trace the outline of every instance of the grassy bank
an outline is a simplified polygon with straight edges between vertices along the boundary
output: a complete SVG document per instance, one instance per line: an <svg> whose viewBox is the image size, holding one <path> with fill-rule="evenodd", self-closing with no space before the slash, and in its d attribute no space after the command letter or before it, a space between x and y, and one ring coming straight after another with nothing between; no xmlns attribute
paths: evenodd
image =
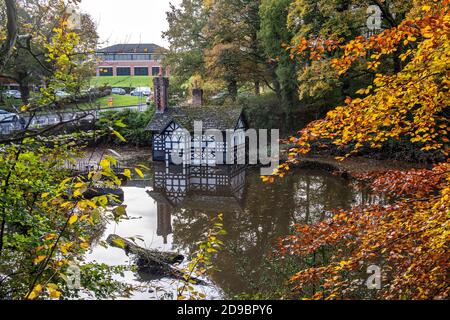
<svg viewBox="0 0 450 320"><path fill-rule="evenodd" d="M139 87L152 87L153 77L149 76L103 76L101 77L93 77L90 82L90 85L96 87L106 86L117 87L128 87L132 88Z"/></svg>
<svg viewBox="0 0 450 320"><path fill-rule="evenodd" d="M124 95L120 95L112 94L112 95L101 98L94 103L98 105L102 108L106 108L110 107L108 104L108 100L112 98L113 102L112 107L116 107L135 106L139 104L139 102L144 103L146 102L146 97L142 97L142 98L136 96Z"/></svg>

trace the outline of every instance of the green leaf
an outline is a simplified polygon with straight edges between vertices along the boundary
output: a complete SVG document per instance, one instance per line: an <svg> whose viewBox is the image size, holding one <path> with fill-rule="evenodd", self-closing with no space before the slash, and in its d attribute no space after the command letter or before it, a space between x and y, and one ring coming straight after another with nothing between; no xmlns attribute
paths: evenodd
<svg viewBox="0 0 450 320"><path fill-rule="evenodd" d="M125 205L121 205L113 210L113 213L116 221L118 221L122 216L126 216L127 215L126 211L126 207Z"/></svg>
<svg viewBox="0 0 450 320"><path fill-rule="evenodd" d="M120 118L118 121L117 119L114 123L114 124L116 127L125 128L127 127L127 125L123 123L123 122Z"/></svg>

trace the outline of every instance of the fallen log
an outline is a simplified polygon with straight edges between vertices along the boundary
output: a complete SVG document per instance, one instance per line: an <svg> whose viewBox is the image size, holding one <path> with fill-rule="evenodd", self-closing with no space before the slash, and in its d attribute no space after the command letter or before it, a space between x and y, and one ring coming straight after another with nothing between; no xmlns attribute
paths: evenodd
<svg viewBox="0 0 450 320"><path fill-rule="evenodd" d="M149 264L161 265L162 264L172 264L180 263L184 261L184 256L176 253L166 252L161 252L159 251L146 249L139 246L134 243L115 234L111 234L107 239L107 242L112 246L124 249L127 255L131 253L136 256L137 256L138 260L137 262L138 266L145 266Z"/></svg>
<svg viewBox="0 0 450 320"><path fill-rule="evenodd" d="M147 278L159 278L167 276L185 281L190 278L190 279L201 285L207 285L204 281L196 278L188 277L186 273L172 266L173 265L184 261L184 256L176 253L155 251L143 248L128 240L114 234L108 236L107 241L110 245L124 250L126 254L134 256L135 262L138 268L138 273L141 275L151 275Z"/></svg>

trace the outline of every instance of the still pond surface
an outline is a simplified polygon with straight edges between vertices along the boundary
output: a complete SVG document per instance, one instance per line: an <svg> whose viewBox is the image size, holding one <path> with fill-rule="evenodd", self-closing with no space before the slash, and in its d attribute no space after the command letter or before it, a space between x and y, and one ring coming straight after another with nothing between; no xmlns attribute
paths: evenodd
<svg viewBox="0 0 450 320"><path fill-rule="evenodd" d="M145 240L136 242L141 246L162 251L175 251L187 255L195 251L198 242L204 240L203 235L209 228L211 219L222 213L224 217L224 228L228 233L223 237L224 247L213 262L217 269L208 280L211 285L198 288L210 299L221 298L231 298L243 294L253 294L266 290L272 290L285 281L286 275L268 262L267 256L273 249L274 242L278 238L289 234L293 225L300 223L315 223L330 216L332 210L338 208L347 208L355 204L366 202L366 196L352 187L347 181L323 171L298 170L273 184L262 183L259 170L239 167L201 167L186 169L175 167L166 168L163 164L154 164L144 181L130 181L123 189L128 218L117 224L113 223L108 224L102 237L104 241L112 233L125 238L138 236ZM181 284L173 279L165 278L160 279L147 275L127 272L123 281L144 288L133 293L132 299L168 299L176 297L176 288ZM127 265L132 263L123 250L117 248L96 246L86 259L110 265Z"/></svg>

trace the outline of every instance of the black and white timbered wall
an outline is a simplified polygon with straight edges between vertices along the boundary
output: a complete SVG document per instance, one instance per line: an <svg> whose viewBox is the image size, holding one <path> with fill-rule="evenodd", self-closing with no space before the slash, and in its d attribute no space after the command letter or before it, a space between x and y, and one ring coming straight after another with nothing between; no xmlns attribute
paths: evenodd
<svg viewBox="0 0 450 320"><path fill-rule="evenodd" d="M180 164L180 159L184 165L203 166L212 166L221 164L245 164L246 148L246 135L245 137L246 126L242 116L234 129L234 133L232 137L232 146L228 145L226 132L222 132L222 141L218 141L217 136L204 134L200 136L191 137L187 132L175 122L171 122L162 133L153 135L153 161L164 161L167 165L174 164ZM173 159L173 154L177 155L177 159ZM190 153L185 151L190 149ZM235 160L230 163L230 159Z"/></svg>

